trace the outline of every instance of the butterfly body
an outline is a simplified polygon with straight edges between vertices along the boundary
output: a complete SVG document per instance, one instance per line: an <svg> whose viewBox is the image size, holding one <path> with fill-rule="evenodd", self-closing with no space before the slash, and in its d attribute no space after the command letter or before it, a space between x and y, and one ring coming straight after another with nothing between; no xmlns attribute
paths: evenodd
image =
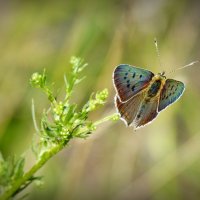
<svg viewBox="0 0 200 200"><path fill-rule="evenodd" d="M122 120L128 125L133 125L135 129L145 125L155 119L159 112L177 100L182 94L185 88L182 82L171 79L166 79L163 72L156 75L149 71L144 69L131 66L126 64L118 65L113 74L113 79L117 94L115 99L115 103Z"/></svg>
<svg viewBox="0 0 200 200"><path fill-rule="evenodd" d="M149 87L147 89L147 98L152 98L160 94L160 92L162 89L165 83L166 77L159 74L155 75L152 79L149 84Z"/></svg>

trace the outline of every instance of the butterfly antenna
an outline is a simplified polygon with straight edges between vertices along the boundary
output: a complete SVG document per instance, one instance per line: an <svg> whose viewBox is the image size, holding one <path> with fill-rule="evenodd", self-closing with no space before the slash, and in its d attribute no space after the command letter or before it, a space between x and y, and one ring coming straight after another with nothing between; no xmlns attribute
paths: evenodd
<svg viewBox="0 0 200 200"><path fill-rule="evenodd" d="M154 37L154 42L156 49L156 51L158 58L160 69L162 66L162 65L159 51L157 39L155 38Z"/></svg>
<svg viewBox="0 0 200 200"><path fill-rule="evenodd" d="M194 61L188 64L181 67L175 69L168 72L168 74L173 73L178 70L180 70L194 65L195 64L199 62L198 60L196 61Z"/></svg>

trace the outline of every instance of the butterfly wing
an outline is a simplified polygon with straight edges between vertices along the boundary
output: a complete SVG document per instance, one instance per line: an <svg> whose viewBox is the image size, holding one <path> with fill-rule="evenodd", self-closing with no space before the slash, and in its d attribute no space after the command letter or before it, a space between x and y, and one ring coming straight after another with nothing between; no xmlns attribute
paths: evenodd
<svg viewBox="0 0 200 200"><path fill-rule="evenodd" d="M155 119L158 114L157 107L158 109L158 102L159 98L160 97L156 96L155 97L149 100L144 100L141 105L139 109L139 111L136 116L133 122L133 125L135 128L136 129L140 127L145 125L150 122L154 119Z"/></svg>
<svg viewBox="0 0 200 200"><path fill-rule="evenodd" d="M141 103L143 101L145 94L146 93L142 91L127 101L125 102L121 102L118 96L116 94L115 100L115 104L120 115L123 121L125 121L126 125L130 125L133 121L136 116L137 113Z"/></svg>
<svg viewBox="0 0 200 200"><path fill-rule="evenodd" d="M113 74L113 78L115 87L120 100L123 102L127 101L128 100L142 90L147 87L149 83L154 75L152 72L140 68L134 67L126 64L122 64L118 66L117 66Z"/></svg>
<svg viewBox="0 0 200 200"><path fill-rule="evenodd" d="M167 79L163 88L161 92L160 99L159 103L158 110L159 111L163 110L165 108L176 101L177 100L178 100L183 93L185 88L184 83L171 79Z"/></svg>

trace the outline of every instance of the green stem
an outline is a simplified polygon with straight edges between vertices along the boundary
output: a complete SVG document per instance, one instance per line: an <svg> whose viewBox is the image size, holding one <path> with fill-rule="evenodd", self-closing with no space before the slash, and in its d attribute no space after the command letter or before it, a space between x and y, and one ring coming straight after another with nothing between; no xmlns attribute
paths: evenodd
<svg viewBox="0 0 200 200"><path fill-rule="evenodd" d="M114 120L112 121L119 119L119 117L120 117L118 113L115 113L111 115L99 120L94 123L94 126L97 126L102 123L110 120Z"/></svg>
<svg viewBox="0 0 200 200"><path fill-rule="evenodd" d="M24 174L21 178L14 182L11 186L0 198L0 200L6 200L12 197L15 192L20 189L20 187L26 183L44 164L52 157L64 148L69 141L70 141L71 137L69 137L65 144L59 144L55 146L43 153L40 159L33 165L31 169ZM115 114L108 116L102 119L95 122L94 125L96 126L100 125L100 124L110 120L114 120L118 119L119 116L120 115L115 113ZM83 131L82 129L81 131Z"/></svg>
<svg viewBox="0 0 200 200"><path fill-rule="evenodd" d="M5 192L0 198L0 200L6 200L12 197L15 192L23 185L39 170L50 158L56 154L61 150L65 147L64 146L60 144L58 145L53 147L49 150L43 153L43 154L39 160L34 164L30 170L26 172L23 176L12 184L10 188L6 191ZM68 141L69 143L69 140Z"/></svg>

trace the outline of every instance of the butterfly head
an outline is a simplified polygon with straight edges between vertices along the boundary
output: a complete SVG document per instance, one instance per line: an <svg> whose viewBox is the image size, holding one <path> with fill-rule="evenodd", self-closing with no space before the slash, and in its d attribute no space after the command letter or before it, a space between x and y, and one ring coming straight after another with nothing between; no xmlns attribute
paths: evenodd
<svg viewBox="0 0 200 200"><path fill-rule="evenodd" d="M160 72L162 73L158 73L158 75L164 78L166 78L165 73L165 71Z"/></svg>

